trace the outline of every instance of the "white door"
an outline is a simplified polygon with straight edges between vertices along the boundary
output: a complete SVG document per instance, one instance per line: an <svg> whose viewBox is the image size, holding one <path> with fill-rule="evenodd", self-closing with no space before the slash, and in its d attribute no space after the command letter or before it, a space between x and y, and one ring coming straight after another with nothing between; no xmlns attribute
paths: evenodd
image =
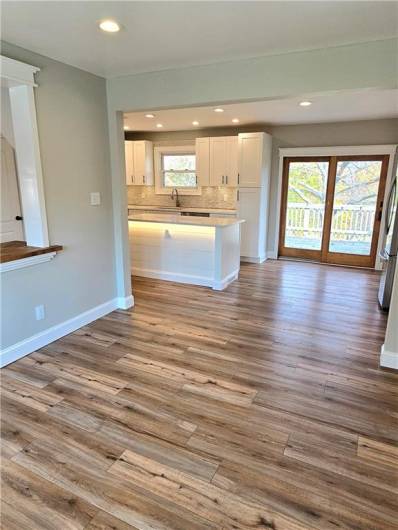
<svg viewBox="0 0 398 530"><path fill-rule="evenodd" d="M226 178L225 185L236 187L238 183L238 136L232 136L226 138Z"/></svg>
<svg viewBox="0 0 398 530"><path fill-rule="evenodd" d="M126 178L126 185L130 185L134 184L134 171L133 148L133 142L131 141L125 141L125 156Z"/></svg>
<svg viewBox="0 0 398 530"><path fill-rule="evenodd" d="M209 186L210 178L210 158L209 160L210 155L209 148L210 150L209 138L196 138L196 168L197 182L198 186Z"/></svg>
<svg viewBox="0 0 398 530"><path fill-rule="evenodd" d="M221 186L225 184L226 178L226 137L211 137L210 140L210 186Z"/></svg>
<svg viewBox="0 0 398 530"><path fill-rule="evenodd" d="M1 136L1 211L0 242L17 241L23 241L24 239L22 220L17 220L16 217L21 217L21 211L15 160L14 150L5 138Z"/></svg>
<svg viewBox="0 0 398 530"><path fill-rule="evenodd" d="M242 187L257 187L261 186L263 149L263 133L246 133L239 135L239 185Z"/></svg>

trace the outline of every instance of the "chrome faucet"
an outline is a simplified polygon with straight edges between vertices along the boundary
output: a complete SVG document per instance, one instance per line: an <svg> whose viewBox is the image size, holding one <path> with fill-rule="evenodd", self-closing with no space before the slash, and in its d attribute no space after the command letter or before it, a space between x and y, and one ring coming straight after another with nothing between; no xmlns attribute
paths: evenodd
<svg viewBox="0 0 398 530"><path fill-rule="evenodd" d="M176 206L177 208L180 207L180 201L178 192L177 188L172 189L171 198L173 201L175 198L176 202Z"/></svg>

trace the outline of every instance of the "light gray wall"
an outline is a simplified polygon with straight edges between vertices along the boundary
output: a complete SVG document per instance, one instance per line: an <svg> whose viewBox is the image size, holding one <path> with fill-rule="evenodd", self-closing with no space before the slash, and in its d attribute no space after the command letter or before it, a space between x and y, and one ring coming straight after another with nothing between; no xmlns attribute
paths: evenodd
<svg viewBox="0 0 398 530"><path fill-rule="evenodd" d="M64 246L64 250L50 262L2 274L2 346L7 347L116 297L114 274L114 250L111 187L109 164L109 144L107 131L106 94L105 80L101 78L61 63L8 44L2 43L2 55L42 68L36 78L39 86L36 90L37 115L50 241ZM89 205L90 191L100 191L102 198L102 205L95 207ZM34 307L39 304L45 304L46 318L40 321L35 320Z"/></svg>

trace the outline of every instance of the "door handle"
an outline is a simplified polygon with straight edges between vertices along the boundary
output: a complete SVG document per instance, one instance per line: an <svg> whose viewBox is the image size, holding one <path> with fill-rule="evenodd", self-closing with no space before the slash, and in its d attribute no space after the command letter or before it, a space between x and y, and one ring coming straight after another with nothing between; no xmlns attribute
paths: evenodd
<svg viewBox="0 0 398 530"><path fill-rule="evenodd" d="M228 184L228 175L224 178L226 178L226 182L224 183Z"/></svg>
<svg viewBox="0 0 398 530"><path fill-rule="evenodd" d="M143 183L144 185L146 181L145 176L144 174L143 176Z"/></svg>
<svg viewBox="0 0 398 530"><path fill-rule="evenodd" d="M24 220L23 219L23 217L19 215L17 215L16 217L15 215L15 220L20 221Z"/></svg>

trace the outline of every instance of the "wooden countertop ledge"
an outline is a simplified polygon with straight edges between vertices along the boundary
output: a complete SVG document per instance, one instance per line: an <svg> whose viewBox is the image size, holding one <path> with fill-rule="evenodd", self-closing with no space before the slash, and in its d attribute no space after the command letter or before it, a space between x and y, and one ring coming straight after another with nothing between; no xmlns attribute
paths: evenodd
<svg viewBox="0 0 398 530"><path fill-rule="evenodd" d="M22 241L9 241L11 242L0 243L0 263L3 263L23 259L25 258L43 254L62 251L63 247L60 245L52 245L48 247L39 247L27 246L26 242Z"/></svg>

